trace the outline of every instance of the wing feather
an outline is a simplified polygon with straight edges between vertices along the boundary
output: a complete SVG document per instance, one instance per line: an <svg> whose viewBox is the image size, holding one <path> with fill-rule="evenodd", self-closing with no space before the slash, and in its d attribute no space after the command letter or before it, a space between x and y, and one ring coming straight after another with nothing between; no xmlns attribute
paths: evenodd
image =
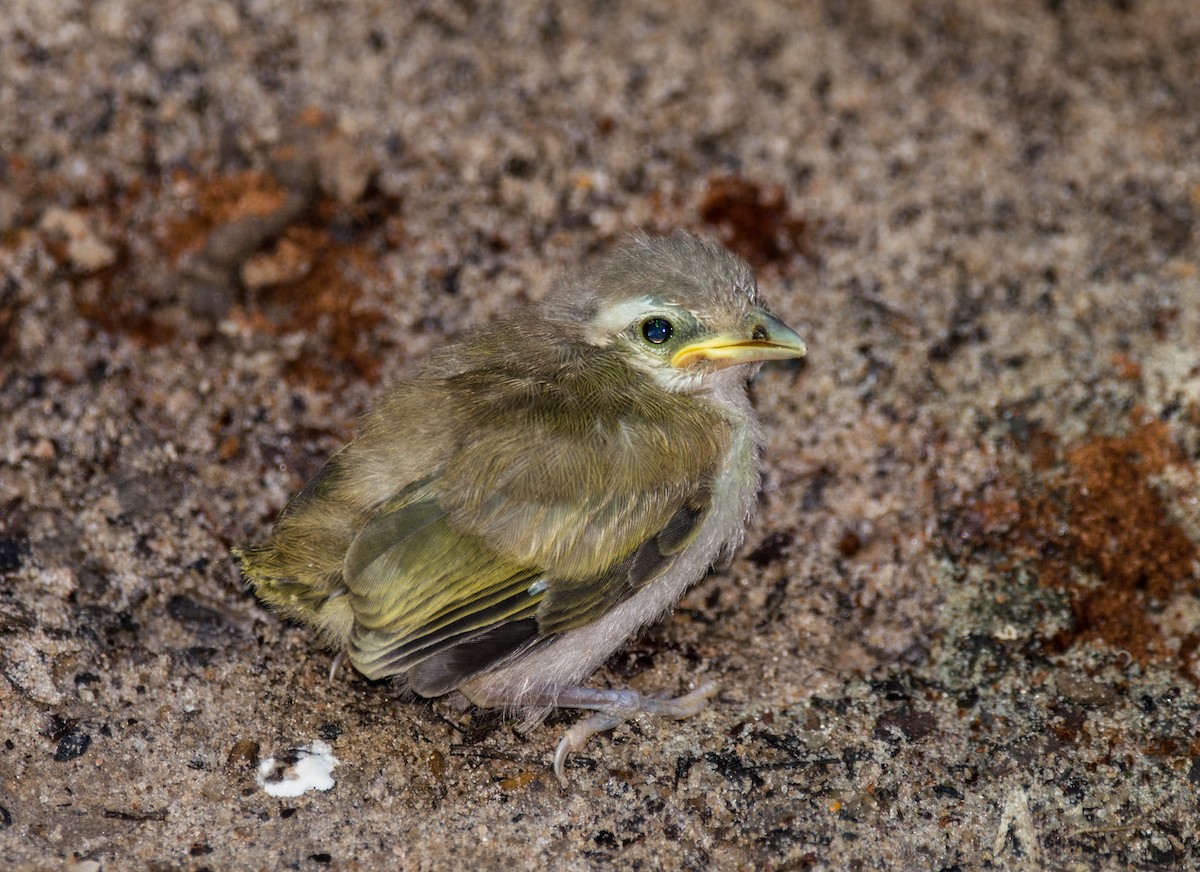
<svg viewBox="0 0 1200 872"><path fill-rule="evenodd" d="M711 484L730 440L730 424L711 403L666 392L634 372L616 353L588 347L586 360L572 358L580 349L558 347L558 357L519 377L488 367L447 374L436 387L397 393L387 414L420 415L430 409L398 406L404 396L442 402L461 411L453 445L440 466L381 505L349 547L342 569L355 620L349 650L356 667L370 678L405 672L412 687L422 693L442 693L541 639L591 622L664 572L695 534L709 507ZM380 438L373 446L369 432L357 451L378 453L398 447ZM376 456L367 467L386 469L386 457Z"/></svg>

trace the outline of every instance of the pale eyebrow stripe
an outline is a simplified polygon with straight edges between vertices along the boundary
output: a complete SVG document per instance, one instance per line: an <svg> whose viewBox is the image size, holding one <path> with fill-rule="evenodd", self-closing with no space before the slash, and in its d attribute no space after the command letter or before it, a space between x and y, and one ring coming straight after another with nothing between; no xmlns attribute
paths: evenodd
<svg viewBox="0 0 1200 872"><path fill-rule="evenodd" d="M654 313L655 308L666 309L648 296L627 301L604 311L593 323L589 332L589 339L598 344L602 344L613 335L624 329L640 317L644 317Z"/></svg>

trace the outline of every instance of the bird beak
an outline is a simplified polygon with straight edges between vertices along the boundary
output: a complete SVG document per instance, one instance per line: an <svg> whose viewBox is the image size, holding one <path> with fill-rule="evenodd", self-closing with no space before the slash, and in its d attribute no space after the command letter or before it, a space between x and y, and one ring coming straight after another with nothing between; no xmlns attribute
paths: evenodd
<svg viewBox="0 0 1200 872"><path fill-rule="evenodd" d="M705 337L682 348L672 356L671 366L678 369L688 368L701 361L707 361L716 369L737 365L764 361L800 358L806 354L806 345L800 336L775 316L761 309L755 309L744 322L744 326L736 330Z"/></svg>

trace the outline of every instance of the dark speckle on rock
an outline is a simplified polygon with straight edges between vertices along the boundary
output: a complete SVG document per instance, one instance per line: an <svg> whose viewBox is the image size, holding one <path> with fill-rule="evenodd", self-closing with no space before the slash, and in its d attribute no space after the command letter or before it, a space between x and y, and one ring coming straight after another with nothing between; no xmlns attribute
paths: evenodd
<svg viewBox="0 0 1200 872"><path fill-rule="evenodd" d="M42 727L41 734L56 742L60 741L69 732L76 727L78 721L58 714L52 714Z"/></svg>
<svg viewBox="0 0 1200 872"><path fill-rule="evenodd" d="M762 786L764 780L754 767L748 765L739 754L727 750L720 752L710 752L705 754L703 759L726 779L740 784L746 782L755 787Z"/></svg>
<svg viewBox="0 0 1200 872"><path fill-rule="evenodd" d="M872 691L881 695L886 701L904 701L910 699L910 692L901 680L894 676L889 677L872 683Z"/></svg>
<svg viewBox="0 0 1200 872"><path fill-rule="evenodd" d="M933 792L939 797L963 801L964 797L960 791L950 785L942 784L934 785Z"/></svg>
<svg viewBox="0 0 1200 872"><path fill-rule="evenodd" d="M767 536L756 548L747 555L747 559L756 565L762 567L778 561L783 558L794 539L793 535L786 531L774 531Z"/></svg>
<svg viewBox="0 0 1200 872"><path fill-rule="evenodd" d="M837 541L837 549L841 556L847 559L852 558L859 553L863 546L862 538L853 530L846 530Z"/></svg>
<svg viewBox="0 0 1200 872"><path fill-rule="evenodd" d="M23 539L11 538L0 538L0 574L14 572L21 568L28 545Z"/></svg>
<svg viewBox="0 0 1200 872"><path fill-rule="evenodd" d="M606 830L602 830L593 836L593 840L597 846L610 850L614 850L620 847L616 837L611 831Z"/></svg>
<svg viewBox="0 0 1200 872"><path fill-rule="evenodd" d="M91 736L78 728L72 728L60 739L54 754L54 760L58 762L66 762L81 757L88 749L91 743Z"/></svg>
<svg viewBox="0 0 1200 872"><path fill-rule="evenodd" d="M678 757L675 762L675 769L674 782L677 787L682 778L686 778L692 767L697 762L697 758L689 754Z"/></svg>
<svg viewBox="0 0 1200 872"><path fill-rule="evenodd" d="M222 614L211 608L200 604L187 595L178 594L170 598L167 604L167 613L182 625L203 635L211 635L224 630L227 626L227 620Z"/></svg>
<svg viewBox="0 0 1200 872"><path fill-rule="evenodd" d="M215 648L207 646L193 646L186 649L184 653L184 658L188 665L195 667L205 667L210 665L218 651Z"/></svg>
<svg viewBox="0 0 1200 872"><path fill-rule="evenodd" d="M874 734L876 738L890 742L895 742L902 738L910 742L919 742L938 730L938 719L930 712L918 710L908 706L904 706L881 715L877 720Z"/></svg>
<svg viewBox="0 0 1200 872"><path fill-rule="evenodd" d="M234 743L227 755L227 763L231 768L246 769L251 769L257 766L259 761L260 747L258 742L248 739L240 739Z"/></svg>

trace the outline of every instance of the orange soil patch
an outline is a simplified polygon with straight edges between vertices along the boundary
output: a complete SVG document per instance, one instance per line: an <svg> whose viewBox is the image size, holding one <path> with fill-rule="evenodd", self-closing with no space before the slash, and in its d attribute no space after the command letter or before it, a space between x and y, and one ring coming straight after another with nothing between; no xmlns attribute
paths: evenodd
<svg viewBox="0 0 1200 872"><path fill-rule="evenodd" d="M1081 640L1099 640L1126 652L1141 663L1165 658L1169 649L1149 614L1153 606L1183 592L1200 593L1197 544L1172 518L1167 501L1152 479L1170 465L1186 462L1163 422L1153 421L1135 426L1127 435L1096 437L1064 450L1046 431L1035 431L1025 446L1031 461L1027 471L1008 470L978 498L958 508L953 535L959 547L1002 554L1009 565L1033 563L1041 584L1069 592L1075 619L1073 627L1053 641L1062 650Z"/></svg>

